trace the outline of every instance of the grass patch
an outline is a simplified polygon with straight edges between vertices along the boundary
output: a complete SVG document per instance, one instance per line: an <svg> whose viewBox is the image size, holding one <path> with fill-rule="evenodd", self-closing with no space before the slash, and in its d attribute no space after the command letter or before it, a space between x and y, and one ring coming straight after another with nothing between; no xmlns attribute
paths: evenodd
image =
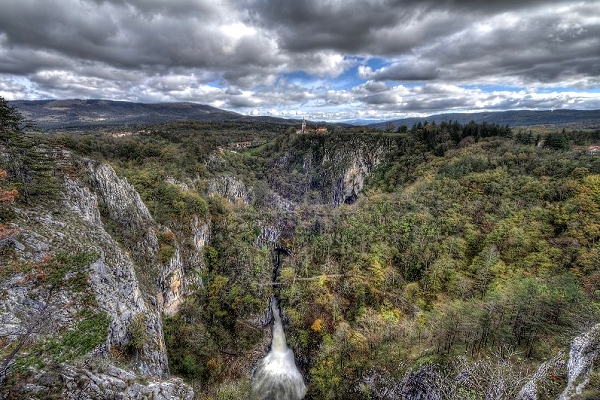
<svg viewBox="0 0 600 400"><path fill-rule="evenodd" d="M48 354L58 362L65 362L82 356L90 352L106 340L111 319L106 313L86 311L83 317L75 326L73 330L68 331L58 339L54 339L50 340L46 348Z"/></svg>

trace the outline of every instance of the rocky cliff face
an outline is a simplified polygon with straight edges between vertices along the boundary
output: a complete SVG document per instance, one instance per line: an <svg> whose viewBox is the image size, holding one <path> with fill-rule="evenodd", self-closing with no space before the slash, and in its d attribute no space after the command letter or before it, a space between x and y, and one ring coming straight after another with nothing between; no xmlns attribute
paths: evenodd
<svg viewBox="0 0 600 400"><path fill-rule="evenodd" d="M572 400L596 398L598 393L599 374L597 364L600 360L600 323L572 340L568 357L560 350L553 358L543 363L531 374L526 374L525 370L516 366L510 358L497 354L492 354L478 360L469 360L463 356L455 357L443 366L436 364L425 364L418 368L408 370L401 379L395 378L387 371L374 368L364 375L362 381L357 387L357 391L366 391L375 399L439 400L461 400L472 395L476 397L485 394L485 399L499 399L534 400L543 399ZM400 361L399 369L407 367Z"/></svg>
<svg viewBox="0 0 600 400"><path fill-rule="evenodd" d="M176 313L187 292L201 283L196 273L188 274L189 270L198 270L203 267L202 252L204 245L209 239L209 223L201 221L196 217L191 223L191 235L181 238L182 234L177 235L168 228L157 224L134 188L124 179L119 178L109 165L95 165L89 162L88 167L94 188L98 193L108 219L119 227L122 244L127 247L138 267L137 275L151 296L157 300L159 309L169 315ZM160 256L159 235L171 237L175 250L171 258L166 262L162 262ZM192 243L192 250L184 253L180 248L177 237ZM170 179L172 184L184 190L189 190L188 186Z"/></svg>
<svg viewBox="0 0 600 400"><path fill-rule="evenodd" d="M125 180L120 179L112 168L105 164L96 165L89 162L88 167L90 175L93 180L93 187L102 201L109 218L124 229L126 235L135 237L136 240L131 249L137 255L141 255L150 262L155 262L158 251L158 239L156 233L156 224L147 208L134 188Z"/></svg>
<svg viewBox="0 0 600 400"><path fill-rule="evenodd" d="M188 385L184 384L182 380L178 378L158 381L154 380L147 383L131 372L109 364L92 372L88 370L74 367L68 367L63 370L61 377L66 387L64 394L70 400L107 399L144 399L171 400L175 399L192 400L195 395ZM33 388L33 394L39 388Z"/></svg>
<svg viewBox="0 0 600 400"><path fill-rule="evenodd" d="M365 142L360 142L357 146L353 146L351 151L347 156L347 163L343 171L343 177L338 180L338 185L333 196L333 201L336 206L343 203L348 204L354 203L365 186L365 180L370 174L373 168L380 164L386 152L386 146L381 143L376 143L372 146L368 146ZM326 162L325 158L322 162Z"/></svg>
<svg viewBox="0 0 600 400"><path fill-rule="evenodd" d="M149 265L157 265L158 243L157 233L161 230L136 192L126 181L117 177L113 169L107 165L84 162L85 169L78 178L63 177L62 204L42 203L16 209L12 224L19 232L9 249L11 262L4 258L1 265L7 269L9 265L34 265L50 258L61 251L70 254L85 252L96 254L93 261L84 267L87 288L81 293L69 289L61 290L46 307L31 277L32 272L21 272L17 269L0 277L0 287L4 293L0 305L0 318L11 323L3 326L3 334L17 341L27 329L32 318L37 318L48 329L35 329L30 338L47 347L54 337L63 337L85 320L81 298L87 293L93 294L85 303L88 311L108 317L108 328L105 338L91 350L80 356L70 357L56 365L41 352L43 366L29 367L29 383L19 389L20 393L10 392L9 397L59 390L64 398L139 398L143 396L158 398L192 398L193 391L180 380L170 379L162 329L161 311L175 311L182 289L175 281L185 281L185 273L179 248L165 268L168 272L162 273L162 265L145 271L151 274L156 272L152 280L167 288L162 304L157 293L145 291L140 287L138 276ZM116 240L104 224L106 218L120 230L127 239ZM25 359L29 357L25 346L15 359ZM128 365L125 369L114 367L116 361ZM69 154L61 154L62 162L69 163ZM60 359L68 350L57 350ZM147 260L148 264L140 265L139 260ZM41 315L52 311L51 318Z"/></svg>
<svg viewBox="0 0 600 400"><path fill-rule="evenodd" d="M567 386L559 397L559 400L566 400L582 395L582 391L589 385L591 376L594 372L594 364L600 362L600 323L588 331L577 337L573 341L570 347L569 358L567 365L567 373L568 379Z"/></svg>
<svg viewBox="0 0 600 400"><path fill-rule="evenodd" d="M253 199L253 191L247 188L245 184L242 181L230 176L225 176L212 179L208 182L208 195L219 195L234 203L240 202L245 205L252 203Z"/></svg>
<svg viewBox="0 0 600 400"><path fill-rule="evenodd" d="M600 360L600 323L573 339L570 345L568 357L561 351L554 358L541 364L533 375L521 389L516 398L518 400L536 400L542 398L557 398L557 400L565 400L589 398L585 391L591 391L590 395L597 396L599 390L598 385L600 381L600 372L597 365Z"/></svg>
<svg viewBox="0 0 600 400"><path fill-rule="evenodd" d="M289 147L275 160L272 167L273 171L269 179L271 188L284 198L296 203L328 204L338 206L342 204L351 204L355 202L365 186L365 180L384 159L394 145L394 141L381 137L357 137L353 136L341 137L319 137L301 136L284 145Z"/></svg>

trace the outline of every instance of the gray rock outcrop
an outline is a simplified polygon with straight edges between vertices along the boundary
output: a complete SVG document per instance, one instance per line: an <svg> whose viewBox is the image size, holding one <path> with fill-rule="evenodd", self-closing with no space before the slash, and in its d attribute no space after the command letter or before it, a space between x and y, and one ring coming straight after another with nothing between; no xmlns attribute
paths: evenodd
<svg viewBox="0 0 600 400"><path fill-rule="evenodd" d="M208 195L219 195L227 199L233 203L241 202L242 204L247 205L251 204L253 199L253 191L247 187L241 180L230 176L222 176L209 180L208 185Z"/></svg>
<svg viewBox="0 0 600 400"><path fill-rule="evenodd" d="M34 393L63 387L63 397L76 399L133 399L144 398L167 399L192 399L193 390L180 380L170 378L162 328L161 307L153 293L144 293L136 274L136 262L131 255L137 252L152 262L157 260L159 228L135 189L124 180L119 178L109 165L90 163L86 164L88 186L78 179L65 177L64 181L62 206L58 212L55 205L45 204L17 210L13 223L19 230L18 241L21 246L12 246L15 257L23 263L36 263L58 252L76 253L81 252L94 252L98 257L85 268L87 279L85 292L92 294L93 303L86 306L109 317L107 339L82 359L101 360L106 369L101 373L89 368L85 362L82 366L69 365L69 360L61 364L61 379L45 382L48 372L42 369L34 373L41 379L22 389ZM3 322L1 335L11 338L10 333L20 334L25 326L27 317L36 314L37 303L29 300L33 285L23 285L25 276L18 272L0 281L5 296L0 302L0 317ZM77 299L83 295L65 290L53 303L52 319L43 319L49 329L35 331L34 339L73 328L78 319L79 306ZM135 319L143 321L144 342L136 351L136 355L125 368L118 368L113 365L112 354L123 352L132 338L131 325ZM133 246L126 248L109 233L102 220L103 213L124 228L136 233L138 239ZM170 266L183 271L180 253L176 251ZM160 281L161 275L157 274L154 281Z"/></svg>
<svg viewBox="0 0 600 400"><path fill-rule="evenodd" d="M83 371L72 368L65 369L62 378L66 385L65 396L71 400L100 399L121 399L125 400L144 399L169 400L173 399L192 400L193 392L189 386L183 383L181 379L175 378L167 380L157 380L153 379L148 382L144 382L128 371L109 365L105 372L95 372Z"/></svg>
<svg viewBox="0 0 600 400"><path fill-rule="evenodd" d="M576 337L572 342L570 347L569 358L567 365L567 378L568 376L567 386L558 398L558 400L568 400L580 396L589 383L591 374L593 373L594 364L600 362L600 323L591 328L591 329Z"/></svg>
<svg viewBox="0 0 600 400"><path fill-rule="evenodd" d="M557 400L581 399L584 391L590 389L599 389L589 387L591 375L599 373L593 369L597 369L600 358L600 324L597 324L572 340L569 352L568 361L563 352L559 352L554 358L541 364L531 378L521 389L516 397L516 400L534 400L556 396L556 389L552 390L552 386L556 385L553 381L560 375L560 381L566 378L566 385L557 397Z"/></svg>
<svg viewBox="0 0 600 400"><path fill-rule="evenodd" d="M401 395L403 399L418 400L442 400L436 383L439 381L439 375L436 370L434 365L426 364L416 370L409 372L404 378L402 382Z"/></svg>

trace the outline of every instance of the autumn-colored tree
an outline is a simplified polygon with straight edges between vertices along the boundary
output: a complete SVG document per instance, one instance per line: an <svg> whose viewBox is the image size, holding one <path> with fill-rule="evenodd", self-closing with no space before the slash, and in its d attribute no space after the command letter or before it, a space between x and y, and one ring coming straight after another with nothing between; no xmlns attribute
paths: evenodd
<svg viewBox="0 0 600 400"><path fill-rule="evenodd" d="M6 243L13 237L16 232L16 228L10 228L6 223L0 223L0 247L5 243ZM0 187L0 204L9 202L13 200L17 196L18 192L16 189L10 190L6 190ZM7 176L7 172L0 168L0 180L4 180Z"/></svg>
<svg viewBox="0 0 600 400"><path fill-rule="evenodd" d="M15 198L18 193L19 192L15 189L11 190L6 190L1 187L0 188L0 203L13 201L12 200ZM2 169L0 169L0 180L6 179L7 175L7 171Z"/></svg>

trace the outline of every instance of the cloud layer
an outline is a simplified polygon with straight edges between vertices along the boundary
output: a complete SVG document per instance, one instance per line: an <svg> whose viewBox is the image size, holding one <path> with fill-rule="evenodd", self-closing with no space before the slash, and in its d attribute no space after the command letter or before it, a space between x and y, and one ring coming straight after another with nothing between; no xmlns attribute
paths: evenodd
<svg viewBox="0 0 600 400"><path fill-rule="evenodd" d="M389 0L82 0L0 0L0 96L10 99L67 98L102 98L143 102L194 101L241 112L336 120L366 118L384 119L452 111L567 108L600 109L600 1L561 1Z"/></svg>

